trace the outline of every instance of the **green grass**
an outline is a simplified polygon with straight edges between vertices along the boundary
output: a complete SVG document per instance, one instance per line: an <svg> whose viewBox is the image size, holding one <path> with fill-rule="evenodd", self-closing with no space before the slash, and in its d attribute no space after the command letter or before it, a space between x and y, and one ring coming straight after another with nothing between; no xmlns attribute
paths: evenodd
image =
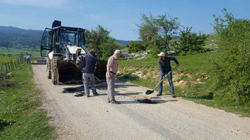
<svg viewBox="0 0 250 140"><path fill-rule="evenodd" d="M218 53L210 52L212 53L206 53L194 55L184 56L176 56L177 60L178 60L181 66L179 69L180 70L185 70L186 72L190 72L190 73L199 71L200 72L209 70L211 68L211 64L212 58L217 57L218 57ZM158 58L154 58L150 57L149 58L141 60L119 60L119 65L121 66L125 66L142 67L158 67Z"/></svg>
<svg viewBox="0 0 250 140"><path fill-rule="evenodd" d="M18 55L22 53L25 54L32 54L34 56L40 56L40 54L39 50L34 50L27 48L20 49L16 48L12 48L6 49L8 48L2 47L0 45L0 54L5 54Z"/></svg>
<svg viewBox="0 0 250 140"><path fill-rule="evenodd" d="M17 56L0 56L0 63L5 63L9 62L14 61L19 57Z"/></svg>
<svg viewBox="0 0 250 140"><path fill-rule="evenodd" d="M46 111L41 108L41 100L39 95L39 91L35 88L35 84L33 82L33 75L31 65L22 64L11 74L10 79L5 81L1 83L0 88L0 140L12 140L16 139L25 140L31 140L40 139L45 140L54 139L54 128L48 124L48 119L46 116Z"/></svg>
<svg viewBox="0 0 250 140"><path fill-rule="evenodd" d="M212 70L213 66L212 62L214 57L215 58L219 56L219 52L210 52L212 53L207 53L185 56L176 56L176 57L180 63L180 67L173 73L188 73L192 75L192 79L185 76L178 77L182 80L188 81L187 82L186 86L182 87L175 87L177 96L199 103L209 106L219 108L231 112L237 113L246 116L250 117L250 105L240 106L236 106L232 103L224 100L216 92L216 79ZM132 67L141 68L153 67L158 70L158 62L157 58L148 58L141 60L119 60L119 66L123 68L128 66ZM121 80L130 82L150 88L153 88L156 83L153 83L151 79L145 80L141 80L137 78L132 78L127 75L122 75L118 77ZM194 84L192 82L199 78L202 83L198 83ZM165 94L169 90L168 87L165 87L164 90Z"/></svg>

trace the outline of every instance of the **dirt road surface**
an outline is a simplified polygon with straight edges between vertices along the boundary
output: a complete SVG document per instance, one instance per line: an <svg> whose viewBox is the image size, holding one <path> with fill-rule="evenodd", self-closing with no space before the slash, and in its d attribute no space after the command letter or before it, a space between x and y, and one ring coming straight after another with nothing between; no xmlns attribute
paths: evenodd
<svg viewBox="0 0 250 140"><path fill-rule="evenodd" d="M57 137L58 139L69 140L168 140L184 140L182 139L194 140L249 140L250 136L250 119L241 117L237 115L191 102L180 98L174 99L170 97L155 97L155 95L150 95L151 99L157 101L157 104L149 104L139 103L136 99L145 97L144 92L148 89L143 87L127 83L117 83L117 90L118 94L116 99L122 103L118 105L115 105L107 103L107 92L104 86L98 86L98 92L102 95L95 97L76 97L74 96L77 90L81 90L80 85L66 85L54 86L51 81L47 79L46 70L46 65L33 65L34 79L38 88L42 91L44 106L48 111L49 117L51 117L51 123L56 127Z"/></svg>

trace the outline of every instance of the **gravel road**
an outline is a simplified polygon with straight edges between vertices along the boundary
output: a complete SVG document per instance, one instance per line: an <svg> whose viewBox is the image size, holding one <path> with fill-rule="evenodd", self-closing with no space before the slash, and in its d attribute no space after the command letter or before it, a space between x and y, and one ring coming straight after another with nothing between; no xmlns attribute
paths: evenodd
<svg viewBox="0 0 250 140"><path fill-rule="evenodd" d="M102 95L95 97L74 97L75 93L82 89L81 85L66 85L54 86L51 81L47 79L46 70L46 65L33 65L34 79L37 86L42 92L44 108L48 111L49 116L51 119L51 124L56 127L57 139L74 140L169 140L180 140L184 139L193 140L203 140L207 139L212 140L249 140L250 136L250 119L221 110L194 103L180 98L174 99L168 96L162 97L155 97L155 95L145 96L144 92L148 89L143 87L127 83L117 83L117 90L118 94L116 99L122 103L118 105L115 105L107 103L107 92L104 85L100 85L97 91ZM149 104L139 103L136 99L146 98L146 97L158 102L157 104Z"/></svg>

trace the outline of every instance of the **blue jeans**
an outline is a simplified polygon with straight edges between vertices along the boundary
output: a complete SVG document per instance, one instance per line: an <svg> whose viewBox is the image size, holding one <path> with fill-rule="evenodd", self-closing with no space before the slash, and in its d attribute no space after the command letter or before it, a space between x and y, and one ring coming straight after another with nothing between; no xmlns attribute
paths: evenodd
<svg viewBox="0 0 250 140"><path fill-rule="evenodd" d="M175 94L174 87L172 80L172 72L169 72L171 73L167 76L170 87L170 91L173 96ZM163 90L163 80L159 85L159 94L162 94ZM161 81L166 74L162 74L162 72L159 77L159 81Z"/></svg>

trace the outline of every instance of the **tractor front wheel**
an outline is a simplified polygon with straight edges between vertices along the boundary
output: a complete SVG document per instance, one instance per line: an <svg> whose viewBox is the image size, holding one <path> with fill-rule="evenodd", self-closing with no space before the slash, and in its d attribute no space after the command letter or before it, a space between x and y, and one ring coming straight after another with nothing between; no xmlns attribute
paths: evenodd
<svg viewBox="0 0 250 140"><path fill-rule="evenodd" d="M51 74L52 78L52 83L56 85L59 85L59 74L57 66L57 60L52 60L52 64L51 62L52 66Z"/></svg>
<svg viewBox="0 0 250 140"><path fill-rule="evenodd" d="M47 59L47 68L48 76L47 74L48 79L51 79L51 61L48 57Z"/></svg>

